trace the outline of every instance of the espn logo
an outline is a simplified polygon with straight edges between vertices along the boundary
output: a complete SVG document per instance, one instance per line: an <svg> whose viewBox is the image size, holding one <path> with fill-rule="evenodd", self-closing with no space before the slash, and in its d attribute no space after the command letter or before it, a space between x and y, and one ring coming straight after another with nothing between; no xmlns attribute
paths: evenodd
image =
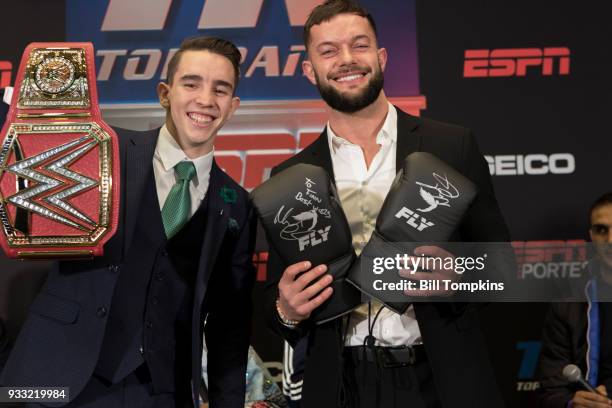
<svg viewBox="0 0 612 408"><path fill-rule="evenodd" d="M581 277L588 258L588 244L583 240L569 240L565 241L559 240L557 241L515 241L511 243L516 257L519 279L533 279L537 280L546 279L577 279Z"/></svg>
<svg viewBox="0 0 612 408"><path fill-rule="evenodd" d="M570 50L565 47L550 47L542 49L534 48L500 49L488 50L484 49L476 50L465 50L465 56L463 76L467 78L470 77L510 77L515 76L519 77L526 76L528 70L535 71L537 66L543 76L552 76L555 72L559 75L569 75L570 69Z"/></svg>
<svg viewBox="0 0 612 408"><path fill-rule="evenodd" d="M163 30L174 0L110 0L106 12L100 31L118 31ZM198 24L197 29L240 28L252 28L256 26L263 4L265 0L202 0L203 5ZM323 2L322 0L285 0L290 26L303 26L311 10L317 5ZM134 18L135 14L139 18Z"/></svg>
<svg viewBox="0 0 612 408"><path fill-rule="evenodd" d="M268 179L272 168L291 157L309 145L319 136L318 132L299 131L296 135L292 133L230 134L220 134L215 141L215 157L218 164L236 181L249 191Z"/></svg>
<svg viewBox="0 0 612 408"><path fill-rule="evenodd" d="M9 61L0 61L0 89L3 89L9 86L11 86L12 68L12 63Z"/></svg>

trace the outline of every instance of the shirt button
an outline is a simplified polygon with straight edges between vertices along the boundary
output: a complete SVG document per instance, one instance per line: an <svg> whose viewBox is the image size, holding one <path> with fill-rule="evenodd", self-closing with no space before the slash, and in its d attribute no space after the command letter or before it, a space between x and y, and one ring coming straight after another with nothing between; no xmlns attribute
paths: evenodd
<svg viewBox="0 0 612 408"><path fill-rule="evenodd" d="M110 272L115 273L119 272L121 266L113 264L108 267Z"/></svg>
<svg viewBox="0 0 612 408"><path fill-rule="evenodd" d="M161 256L166 257L168 256L168 254L167 250L163 249L162 251L161 249Z"/></svg>
<svg viewBox="0 0 612 408"><path fill-rule="evenodd" d="M105 317L107 314L107 309L104 307L99 307L97 310L97 316L101 318Z"/></svg>
<svg viewBox="0 0 612 408"><path fill-rule="evenodd" d="M155 276L158 281L163 281L163 277L161 273L162 272L157 272Z"/></svg>
<svg viewBox="0 0 612 408"><path fill-rule="evenodd" d="M153 305L157 305L158 303L158 298L155 296L153 296L151 300L151 301Z"/></svg>
<svg viewBox="0 0 612 408"><path fill-rule="evenodd" d="M147 321L146 323L146 327L149 329L152 329L153 327L153 323L151 321Z"/></svg>

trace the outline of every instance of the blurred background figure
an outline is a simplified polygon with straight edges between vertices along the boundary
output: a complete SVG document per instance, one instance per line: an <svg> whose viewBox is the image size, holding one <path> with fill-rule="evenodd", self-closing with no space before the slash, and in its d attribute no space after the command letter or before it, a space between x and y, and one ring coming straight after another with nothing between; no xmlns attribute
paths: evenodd
<svg viewBox="0 0 612 408"><path fill-rule="evenodd" d="M612 191L603 195L592 204L590 211L590 223L589 234L595 250L595 258L589 262L583 275L585 282L584 286L587 302L552 303L545 323L540 362L540 375L542 387L540 394L540 406L546 408L595 408L612 406L612 402L607 395L612 389L612 301L612 195ZM569 363L579 367L584 379L594 390L588 390L578 382L570 382L563 374L563 370Z"/></svg>
<svg viewBox="0 0 612 408"><path fill-rule="evenodd" d="M289 407L287 399L283 394L280 388L274 381L271 375L256 352L253 347L249 347L246 377L246 385L245 408L285 408ZM204 383L200 392L201 398L201 408L208 408L207 395L206 387L208 383L207 366L207 353L204 351L202 361L202 368Z"/></svg>

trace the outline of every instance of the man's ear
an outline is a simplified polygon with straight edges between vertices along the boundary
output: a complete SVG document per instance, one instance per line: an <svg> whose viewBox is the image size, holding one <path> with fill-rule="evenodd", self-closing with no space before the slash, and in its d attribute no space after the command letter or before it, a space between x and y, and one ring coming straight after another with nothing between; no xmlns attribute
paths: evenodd
<svg viewBox="0 0 612 408"><path fill-rule="evenodd" d="M170 103L168 98L168 94L170 90L170 89L169 85L163 82L159 82L156 89L157 91L158 96L160 105L166 109L170 108Z"/></svg>
<svg viewBox="0 0 612 408"><path fill-rule="evenodd" d="M378 52L378 60L382 71L384 72L385 70L386 65L387 61L387 57L388 57L386 48L379 48L377 52Z"/></svg>
<svg viewBox="0 0 612 408"><path fill-rule="evenodd" d="M314 69L310 60L304 60L302 63L302 68L305 75L313 85L316 85L316 78L315 74Z"/></svg>

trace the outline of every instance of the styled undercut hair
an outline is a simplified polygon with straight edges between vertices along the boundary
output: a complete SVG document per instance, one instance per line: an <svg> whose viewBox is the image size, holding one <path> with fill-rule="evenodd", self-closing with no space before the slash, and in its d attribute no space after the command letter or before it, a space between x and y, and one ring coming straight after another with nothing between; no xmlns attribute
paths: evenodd
<svg viewBox="0 0 612 408"><path fill-rule="evenodd" d="M328 21L340 14L354 14L366 18L371 26L376 36L377 36L377 32L376 25L373 18L370 13L355 0L327 0L326 2L319 5L314 8L309 15L304 27L303 36L305 46L307 49L310 41L310 31L312 27Z"/></svg>

